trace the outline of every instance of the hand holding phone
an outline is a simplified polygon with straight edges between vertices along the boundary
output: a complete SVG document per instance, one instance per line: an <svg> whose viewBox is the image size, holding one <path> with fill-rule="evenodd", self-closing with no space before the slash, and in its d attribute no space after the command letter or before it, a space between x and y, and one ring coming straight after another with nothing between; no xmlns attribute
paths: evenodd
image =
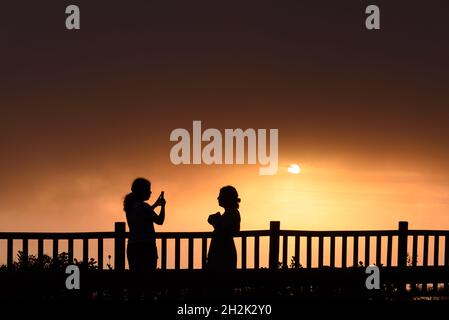
<svg viewBox="0 0 449 320"><path fill-rule="evenodd" d="M160 195L158 200L161 206L165 206L166 202L164 197L165 195L164 191L162 191Z"/></svg>
<svg viewBox="0 0 449 320"><path fill-rule="evenodd" d="M165 206L166 202L164 198L165 194L164 196L164 191L161 192L161 193L154 204L153 205L154 208L160 206Z"/></svg>

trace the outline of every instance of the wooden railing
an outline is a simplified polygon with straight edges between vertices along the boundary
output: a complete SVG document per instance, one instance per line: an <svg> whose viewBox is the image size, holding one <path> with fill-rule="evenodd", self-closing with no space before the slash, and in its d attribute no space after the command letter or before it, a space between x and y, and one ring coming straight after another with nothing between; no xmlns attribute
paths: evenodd
<svg viewBox="0 0 449 320"><path fill-rule="evenodd" d="M325 267L336 268L347 268L353 266L357 266L361 263L365 266L372 264L390 267L425 266L449 266L449 231L425 230L408 230L408 222L400 222L398 230L366 231L308 231L280 230L280 222L270 222L270 230L246 231L240 231L235 237L240 245L240 269L247 269L248 257L248 239L254 238L253 268L258 270L261 266L260 255L261 250L260 239L265 236L269 239L268 252L268 268L273 269L288 269L289 258L293 259L292 268L321 268ZM114 240L114 270L124 270L126 263L126 240L128 236L124 222L116 222L114 232L58 233L32 233L0 232L0 241L7 240L6 264L8 269L12 269L15 252L14 247L14 240L21 240L23 256L27 257L29 253L29 240L37 240L37 254L38 260L44 256L44 240L52 241L52 250L53 258L57 259L60 252L59 247L61 241L68 241L68 258L70 263L74 261L74 240L82 240L82 262L87 263L89 259L89 240L95 240L98 244L98 270L104 270L104 240L109 239ZM201 240L201 268L204 269L206 265L208 240L212 237L212 232L158 232L156 236L160 245L158 249L161 269L166 271L168 257L167 242L174 239L174 269L181 269L181 240L187 239L188 243L187 262L187 269L194 269L195 240ZM312 250L314 239L318 241L317 251ZM429 261L429 253L433 247L433 261ZM383 260L382 249L386 243L386 254ZM289 247L289 239L294 241L293 249ZM362 238L364 243L364 248L360 248L359 243ZM305 253L300 247L305 240ZM300 260L305 257L305 264L301 265ZM325 241L329 242L325 251ZM325 264L325 256L329 257ZM372 251L375 258L371 259ZM349 242L353 245L349 249ZM420 242L422 247L419 253ZM444 252L442 243L444 240ZM395 258L396 264L392 263Z"/></svg>
<svg viewBox="0 0 449 320"><path fill-rule="evenodd" d="M6 265L8 269L13 269L14 255L18 252L14 250L14 240L18 240L22 242L21 250L24 257L29 256L29 240L37 240L38 261L42 259L44 255L44 240L52 240L52 256L56 261L60 252L59 245L62 241L67 241L68 245L68 251L67 249L69 263L73 263L74 259L74 240L83 240L83 248L82 261L87 263L89 259L89 240L98 240L98 268L103 270L104 266L103 252L104 250L104 239L119 239L120 234L116 232L95 232L73 233L46 233L24 232L0 232L0 240L7 240L7 254ZM26 260L22 262L26 264Z"/></svg>

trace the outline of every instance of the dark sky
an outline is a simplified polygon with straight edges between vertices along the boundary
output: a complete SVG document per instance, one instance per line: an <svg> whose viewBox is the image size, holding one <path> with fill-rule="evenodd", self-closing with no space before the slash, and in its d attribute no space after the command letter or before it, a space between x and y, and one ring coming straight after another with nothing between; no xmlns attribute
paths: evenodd
<svg viewBox="0 0 449 320"><path fill-rule="evenodd" d="M353 165L374 161L388 165L419 167L424 163L427 170L438 168L442 181L449 176L449 42L449 2L445 0L415 1L216 1L105 1L101 0L77 1L4 1L0 3L0 193L3 202L21 195L24 187L37 193L45 177L96 171L98 166L143 166L149 162L166 164L169 150L168 135L172 129L191 126L192 120L202 120L207 127L224 128L280 128L282 153L315 157L342 155L355 159ZM81 31L65 30L65 6L76 3L81 8ZM376 3L381 9L381 31L365 30L365 6Z"/></svg>
<svg viewBox="0 0 449 320"><path fill-rule="evenodd" d="M0 84L3 133L0 138L4 150L14 153L50 148L60 154L64 145L74 142L89 150L90 146L115 144L117 140L129 141L128 133L132 131L143 139L151 121L151 130L165 134L172 128L189 125L192 119L207 119L210 127L283 127L286 139L300 140L311 148L337 148L372 147L422 153L420 149L446 156L449 82L449 32L448 1L376 1L381 10L381 31L367 31L364 27L364 8L372 2L358 1L281 1L134 1L128 3L105 1L76 1L81 10L81 31L65 31L65 8L71 1L3 1L1 5L1 63ZM36 141L32 144L20 144L31 137Z"/></svg>

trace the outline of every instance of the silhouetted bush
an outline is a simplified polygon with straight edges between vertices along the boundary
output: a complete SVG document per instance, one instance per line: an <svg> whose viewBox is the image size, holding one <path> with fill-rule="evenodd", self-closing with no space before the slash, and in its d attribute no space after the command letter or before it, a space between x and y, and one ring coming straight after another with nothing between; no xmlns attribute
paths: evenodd
<svg viewBox="0 0 449 320"><path fill-rule="evenodd" d="M64 252L58 254L57 258L50 257L49 255L45 254L40 257L33 255L24 256L23 251L18 251L17 257L17 261L14 261L12 267L10 271L18 271L22 270L33 271L63 271L69 265L76 265L83 268L86 268L90 270L97 270L98 268L97 262L94 258L90 258L86 265L82 260L73 259L73 262L70 262L68 253ZM6 265L0 265L0 272L9 270ZM111 268L109 264L108 263L108 267Z"/></svg>

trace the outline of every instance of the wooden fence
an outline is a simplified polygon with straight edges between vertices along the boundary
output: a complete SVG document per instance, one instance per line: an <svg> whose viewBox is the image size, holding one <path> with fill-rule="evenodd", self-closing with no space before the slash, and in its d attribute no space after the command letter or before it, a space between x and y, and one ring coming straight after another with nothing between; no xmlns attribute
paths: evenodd
<svg viewBox="0 0 449 320"><path fill-rule="evenodd" d="M325 267L336 268L336 260L340 262L338 267L343 268L357 266L361 263L366 266L372 264L389 267L438 266L449 266L449 231L433 230L408 230L408 222L399 222L398 230L364 231L312 231L280 230L280 222L271 221L269 230L241 231L235 236L240 246L240 269L247 269L249 252L248 247L248 239L252 239L254 250L252 256L254 269L260 269L261 237L268 237L268 269L288 269L290 258L294 259L291 268L321 268ZM98 270L104 270L104 240L109 239L114 240L114 270L125 270L126 248L127 235L125 222L116 222L114 232L56 233L34 233L0 232L0 240L6 240L6 265L8 269L12 270L15 256L18 249L14 248L14 239L22 242L21 250L25 258L29 255L29 240L37 240L37 254L38 260L44 256L44 240L52 241L52 250L53 258L57 259L59 252L59 246L62 241L68 241L68 258L71 263L74 258L74 240L82 240L82 260L85 264L89 259L89 240L97 241ZM160 245L158 249L162 271L167 269L167 258L169 254L174 255L174 270L181 270L181 240L188 240L187 269L194 269L194 246L195 240L201 240L201 269L205 268L206 264L208 240L212 237L212 232L158 232L156 236ZM168 252L167 245L168 240L174 241L174 252ZM317 240L318 244L316 250L312 250L312 243ZM330 258L327 264L323 263L325 255ZM301 250L301 242L305 240L305 246L305 250ZM364 248L359 248L360 238L364 243ZM433 254L433 261L429 261L429 252ZM290 239L294 241L294 246L289 248ZM383 256L382 251L386 246L386 255ZM301 258L306 261L304 265L300 264ZM328 243L325 254L325 240ZM351 240L351 249L347 244ZM314 267L312 261L317 261ZM339 246L335 246L338 240ZM371 259L372 255L376 258Z"/></svg>

